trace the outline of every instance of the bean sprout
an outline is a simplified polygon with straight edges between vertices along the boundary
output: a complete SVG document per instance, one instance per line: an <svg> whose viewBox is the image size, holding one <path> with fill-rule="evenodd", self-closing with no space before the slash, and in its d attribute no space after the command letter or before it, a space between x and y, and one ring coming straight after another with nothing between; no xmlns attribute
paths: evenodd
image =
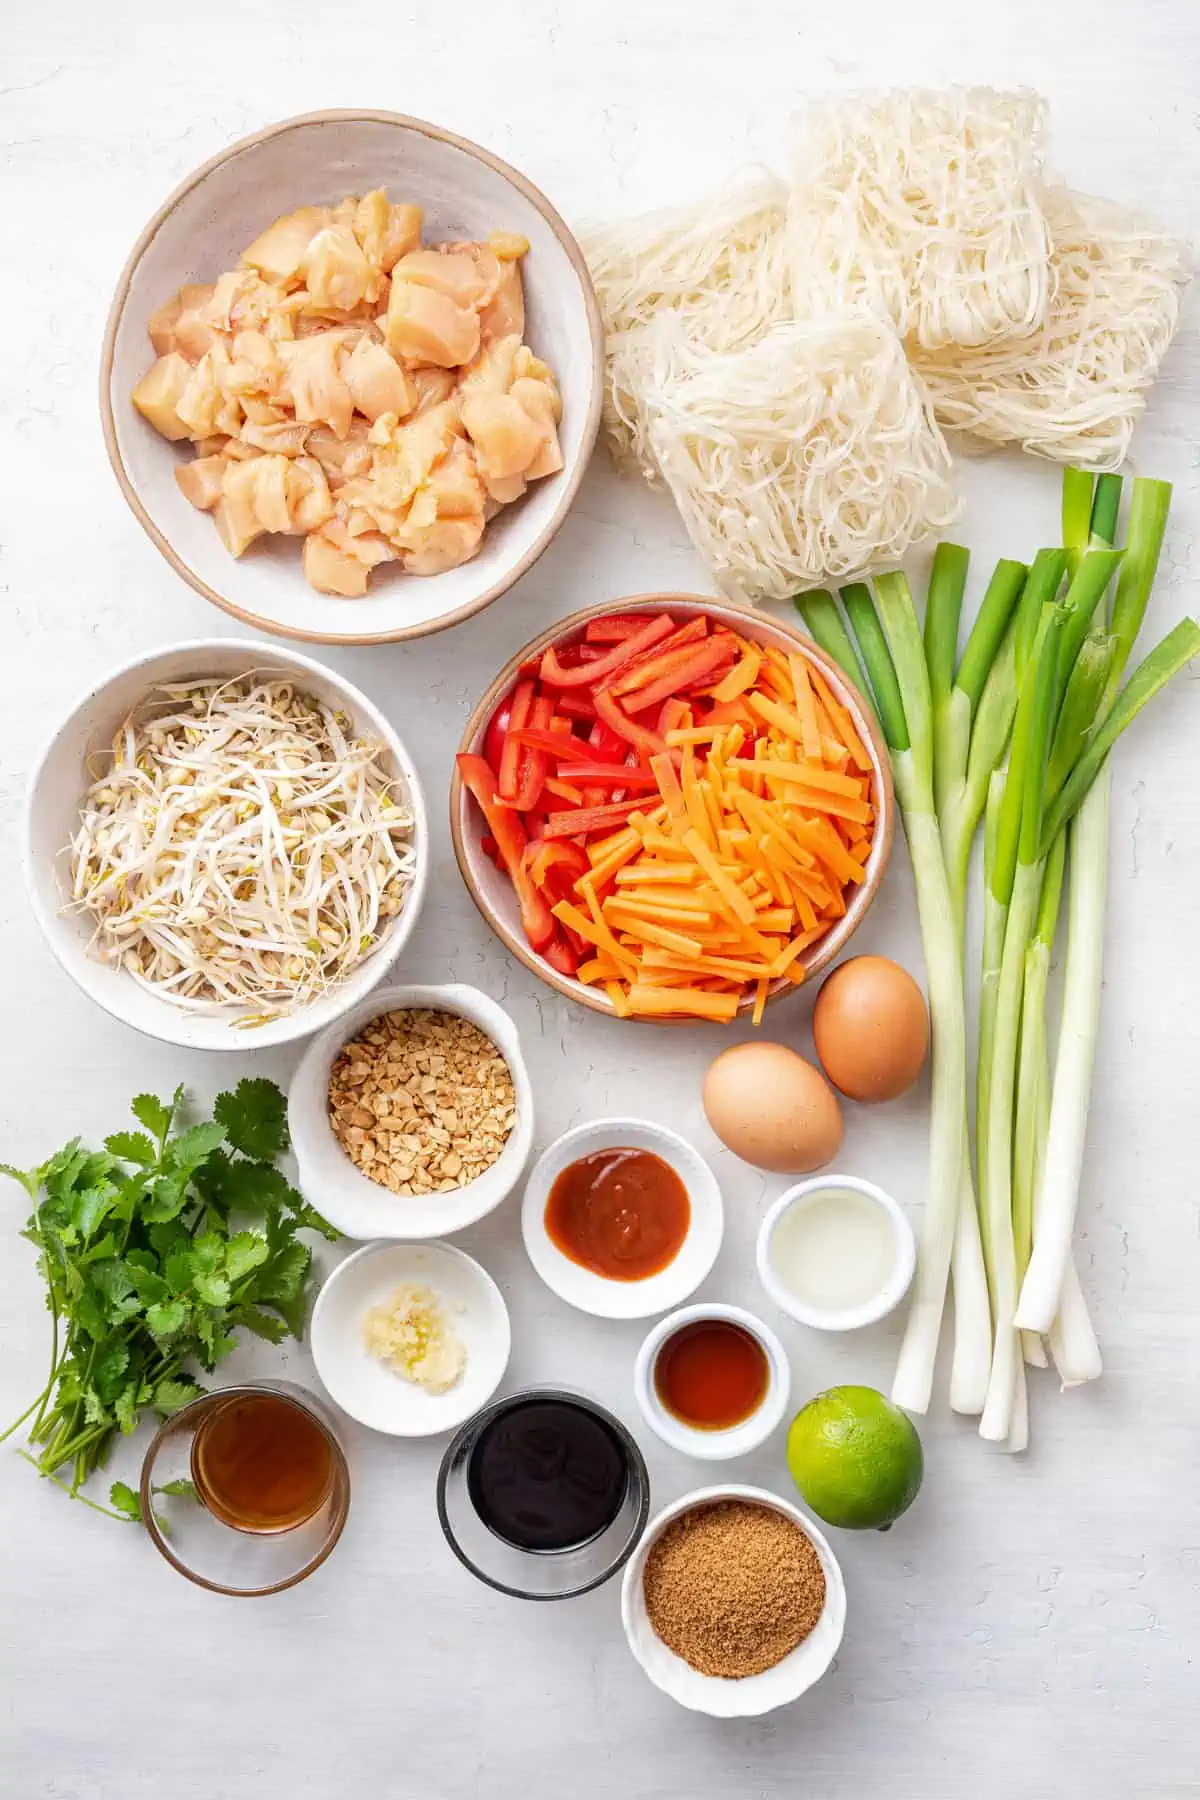
<svg viewBox="0 0 1200 1800"><path fill-rule="evenodd" d="M161 999L202 1014L234 1007L250 1009L236 1023L253 1027L312 1002L374 952L406 901L414 868L413 817L401 782L386 772L384 744L354 735L348 717L282 679L254 669L236 680L214 677L157 686L120 725L82 802L80 827L70 845L72 909L87 914L95 926L88 950Z"/></svg>

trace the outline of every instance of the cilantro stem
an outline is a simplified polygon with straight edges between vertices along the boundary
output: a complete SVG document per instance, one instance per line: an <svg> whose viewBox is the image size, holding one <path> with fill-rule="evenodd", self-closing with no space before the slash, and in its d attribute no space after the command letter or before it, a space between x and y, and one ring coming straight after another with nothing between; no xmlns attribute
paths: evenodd
<svg viewBox="0 0 1200 1800"><path fill-rule="evenodd" d="M97 1512L125 1523L135 1522L126 1514L120 1513L93 1500L84 1494L70 1487L53 1473L41 1467L40 1463L25 1451L21 1450L17 1453L33 1466L42 1478L51 1482L70 1498L79 1502Z"/></svg>

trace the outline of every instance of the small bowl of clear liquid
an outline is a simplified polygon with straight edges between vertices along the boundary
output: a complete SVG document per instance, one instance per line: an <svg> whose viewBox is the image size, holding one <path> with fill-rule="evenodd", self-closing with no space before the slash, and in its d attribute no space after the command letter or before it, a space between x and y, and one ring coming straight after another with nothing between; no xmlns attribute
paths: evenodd
<svg viewBox="0 0 1200 1800"><path fill-rule="evenodd" d="M797 1321L822 1330L845 1331L871 1324L892 1311L909 1289L915 1266L915 1241L911 1227L898 1203L880 1188L859 1177L827 1173L791 1187L775 1202L763 1220L757 1243L757 1266L760 1279L775 1304Z"/></svg>

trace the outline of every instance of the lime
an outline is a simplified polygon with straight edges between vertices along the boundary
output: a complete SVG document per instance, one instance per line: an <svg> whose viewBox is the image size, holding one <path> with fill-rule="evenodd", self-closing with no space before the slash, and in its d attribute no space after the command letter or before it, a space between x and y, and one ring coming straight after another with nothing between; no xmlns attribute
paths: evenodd
<svg viewBox="0 0 1200 1800"><path fill-rule="evenodd" d="M840 1386L819 1394L796 1415L789 1430L787 1445L788 1468L805 1502L820 1519L834 1526L850 1529L886 1529L905 1512L917 1496L923 1476L923 1456L920 1438L909 1417L876 1390L865 1386Z"/></svg>

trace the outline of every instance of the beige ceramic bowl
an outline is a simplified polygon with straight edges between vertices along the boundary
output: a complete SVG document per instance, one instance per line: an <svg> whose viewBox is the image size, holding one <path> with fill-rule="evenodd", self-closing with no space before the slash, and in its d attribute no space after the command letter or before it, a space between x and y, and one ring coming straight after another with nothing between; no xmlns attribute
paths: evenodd
<svg viewBox="0 0 1200 1800"><path fill-rule="evenodd" d="M683 618L706 612L753 641L803 655L817 667L851 715L872 762L872 803L876 812L876 827L864 883L855 891L844 917L802 959L807 976L816 975L840 955L872 903L888 862L894 826L894 796L886 746L872 714L838 667L806 637L779 620L727 602L694 595L659 592L612 601L580 611L559 622L524 647L501 670L470 717L459 749L464 752L480 751L492 713L514 683L522 664L538 656L551 643L574 639L591 619L613 612L657 612L665 608ZM605 992L562 975L530 947L522 931L515 891L482 850L483 823L455 768L451 783L450 818L454 849L464 881L480 913L514 956L561 994L598 1012L616 1016ZM795 989L795 984L783 976L768 989L768 1001ZM747 1016L754 1010L752 993L743 999L738 1012ZM667 1018L653 1022L678 1023L678 1019Z"/></svg>
<svg viewBox="0 0 1200 1800"><path fill-rule="evenodd" d="M537 560L566 515L595 442L601 407L604 335L582 252L558 213L527 179L489 152L419 119L383 112L329 111L292 118L237 143L196 170L163 204L138 239L118 283L103 344L100 402L109 457L129 506L160 551L192 587L232 616L272 633L313 642L369 644L425 635L464 620L504 593ZM393 567L379 571L367 596L354 600L319 594L303 578L298 540L265 537L236 561L224 548L211 519L185 501L174 480L175 465L193 455L192 446L168 444L134 409L129 394L154 357L146 332L149 317L185 283L208 280L236 264L240 252L273 219L306 203L327 203L383 185L391 197L423 206L427 241L482 237L501 229L526 236L532 246L524 264L528 343L554 368L563 393L562 472L532 485L526 497L490 522L479 555L461 567L433 577L408 576Z"/></svg>

